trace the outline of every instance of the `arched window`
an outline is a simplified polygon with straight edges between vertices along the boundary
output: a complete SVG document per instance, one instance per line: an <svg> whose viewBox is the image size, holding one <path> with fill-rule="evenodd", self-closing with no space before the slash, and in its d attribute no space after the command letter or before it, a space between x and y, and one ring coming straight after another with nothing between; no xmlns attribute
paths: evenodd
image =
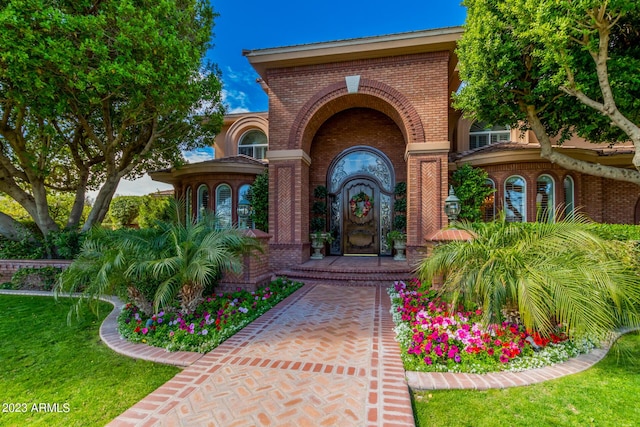
<svg viewBox="0 0 640 427"><path fill-rule="evenodd" d="M192 215L192 189L189 185L186 190L185 201L186 214L186 218L189 222L193 220Z"/></svg>
<svg viewBox="0 0 640 427"><path fill-rule="evenodd" d="M268 146L267 136L261 130L251 130L241 136L238 149L239 154L243 154L258 159L263 159L266 157L266 153Z"/></svg>
<svg viewBox="0 0 640 427"><path fill-rule="evenodd" d="M566 218L572 218L575 214L575 192L574 181L571 176L567 175L563 180L564 198L564 213Z"/></svg>
<svg viewBox="0 0 640 427"><path fill-rule="evenodd" d="M550 175L540 175L536 182L536 210L537 220L541 222L553 222L555 218L555 201L554 197L555 191L555 181Z"/></svg>
<svg viewBox="0 0 640 427"><path fill-rule="evenodd" d="M238 202L239 202L243 199L247 199L248 201L248 193L252 185L246 184L241 186L240 187L238 191Z"/></svg>
<svg viewBox="0 0 640 427"><path fill-rule="evenodd" d="M482 216L482 220L485 222L489 222L495 219L496 206L495 205L495 182L491 179L487 178L485 182L486 186L494 190L491 194L486 197L481 206Z"/></svg>
<svg viewBox="0 0 640 427"><path fill-rule="evenodd" d="M488 123L482 122L476 122L470 127L469 140L469 148L472 149L479 148L494 143L508 141L510 140L510 130L509 126L499 125L490 126Z"/></svg>
<svg viewBox="0 0 640 427"><path fill-rule="evenodd" d="M197 218L200 220L209 209L209 191L206 185L203 184L198 187L197 196L197 208L198 206Z"/></svg>
<svg viewBox="0 0 640 427"><path fill-rule="evenodd" d="M505 181L504 196L504 208L507 222L526 222L526 183L523 177L515 175L510 177Z"/></svg>
<svg viewBox="0 0 640 427"><path fill-rule="evenodd" d="M219 222L219 226L222 228L230 228L232 225L232 195L230 186L226 184L219 184L216 189L216 205L215 212Z"/></svg>
<svg viewBox="0 0 640 427"><path fill-rule="evenodd" d="M242 200L246 200L250 202L248 194L251 188L251 185L247 184L243 184L245 185L240 186L238 190L238 207L240 206L239 205ZM252 222L250 218L248 221L247 219L247 226L250 228L255 228L255 226ZM238 221L239 227L241 222L241 218L239 217L238 216Z"/></svg>

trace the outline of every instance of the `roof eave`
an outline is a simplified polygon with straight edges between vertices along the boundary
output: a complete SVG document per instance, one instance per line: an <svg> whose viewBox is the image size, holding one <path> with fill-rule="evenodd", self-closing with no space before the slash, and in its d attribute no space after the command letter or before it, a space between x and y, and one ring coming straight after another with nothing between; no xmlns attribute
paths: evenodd
<svg viewBox="0 0 640 427"><path fill-rule="evenodd" d="M378 58L392 56L430 52L449 51L453 52L463 32L462 27L448 27L438 29L380 36L292 46L251 50L244 50L243 54L262 78L266 80L266 70L276 68L284 68L346 61Z"/></svg>

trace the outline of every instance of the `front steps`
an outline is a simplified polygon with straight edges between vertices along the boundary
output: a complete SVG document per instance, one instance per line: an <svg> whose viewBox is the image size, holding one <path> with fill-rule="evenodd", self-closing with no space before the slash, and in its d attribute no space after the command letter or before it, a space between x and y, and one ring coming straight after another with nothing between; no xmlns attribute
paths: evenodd
<svg viewBox="0 0 640 427"><path fill-rule="evenodd" d="M314 284L325 284L343 286L377 286L390 287L395 281L402 280L407 281L414 276L412 267L405 261L396 261L389 257L344 257L330 256L320 260L310 260L304 264L287 269L283 269L276 272L277 276L284 276L292 280Z"/></svg>

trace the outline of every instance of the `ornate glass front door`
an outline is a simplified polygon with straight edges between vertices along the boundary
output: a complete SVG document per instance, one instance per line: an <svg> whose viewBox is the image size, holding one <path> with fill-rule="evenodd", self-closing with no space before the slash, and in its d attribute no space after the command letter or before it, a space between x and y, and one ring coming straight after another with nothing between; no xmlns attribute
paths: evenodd
<svg viewBox="0 0 640 427"><path fill-rule="evenodd" d="M329 229L334 239L331 244L329 254L334 255L391 255L391 248L384 237L391 229L391 223L393 208L393 191L395 179L391 162L381 151L365 146L356 146L346 150L334 159L329 168L327 176L327 184L330 208Z"/></svg>
<svg viewBox="0 0 640 427"><path fill-rule="evenodd" d="M344 226L343 237L343 254L348 255L378 255L380 247L379 212L379 192L378 187L373 181L365 179L358 179L346 183L342 191L343 199L343 222Z"/></svg>

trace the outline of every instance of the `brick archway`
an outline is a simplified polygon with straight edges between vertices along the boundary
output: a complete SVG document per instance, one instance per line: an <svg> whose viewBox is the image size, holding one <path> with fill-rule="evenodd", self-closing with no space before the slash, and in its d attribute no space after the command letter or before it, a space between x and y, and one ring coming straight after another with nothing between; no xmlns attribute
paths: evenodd
<svg viewBox="0 0 640 427"><path fill-rule="evenodd" d="M360 84L357 93L349 93L344 81L330 85L316 93L300 110L293 123L289 137L288 149L302 149L308 153L314 136L321 125L330 117L337 113L350 108L363 107L374 109L385 114L393 120L401 131L407 144L425 142L425 132L419 114L408 100L397 90L383 83L370 79L360 79Z"/></svg>

